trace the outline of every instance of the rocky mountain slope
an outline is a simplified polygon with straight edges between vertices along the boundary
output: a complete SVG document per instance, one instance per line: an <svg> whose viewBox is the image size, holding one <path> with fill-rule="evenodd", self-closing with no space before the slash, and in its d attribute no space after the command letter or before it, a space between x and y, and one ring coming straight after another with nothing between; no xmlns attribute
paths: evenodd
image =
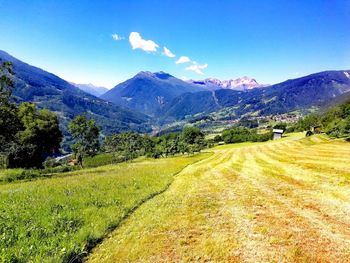
<svg viewBox="0 0 350 263"><path fill-rule="evenodd" d="M156 112L161 109L176 97L185 93L193 93L201 91L205 91L205 89L181 80L167 73L161 72L152 73L147 71L144 71L139 73L132 78L118 85L101 96L101 98L114 103L117 105L122 106L145 113L151 116L155 116Z"/></svg>

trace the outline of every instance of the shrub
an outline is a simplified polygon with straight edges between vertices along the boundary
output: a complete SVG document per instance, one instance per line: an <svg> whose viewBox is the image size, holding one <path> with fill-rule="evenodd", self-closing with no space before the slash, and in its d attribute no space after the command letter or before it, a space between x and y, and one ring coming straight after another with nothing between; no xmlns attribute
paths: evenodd
<svg viewBox="0 0 350 263"><path fill-rule="evenodd" d="M213 140L215 140L213 141L217 143L223 140L222 136L220 135L216 135Z"/></svg>
<svg viewBox="0 0 350 263"><path fill-rule="evenodd" d="M47 157L43 164L44 168L50 168L55 167L60 165L60 164L56 162L55 158L51 157Z"/></svg>

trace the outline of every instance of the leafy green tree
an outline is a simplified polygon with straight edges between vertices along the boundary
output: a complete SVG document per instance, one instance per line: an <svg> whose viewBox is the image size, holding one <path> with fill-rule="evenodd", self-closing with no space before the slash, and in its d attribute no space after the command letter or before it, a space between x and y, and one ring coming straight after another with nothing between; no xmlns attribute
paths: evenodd
<svg viewBox="0 0 350 263"><path fill-rule="evenodd" d="M20 105L18 109L18 117L23 128L15 134L15 140L10 149L10 153L9 157L10 161L10 166L15 167L42 167L42 164L46 157L51 155L59 151L60 146L63 136L59 128L59 122L57 116L53 113L45 109L39 111L35 104L25 102Z"/></svg>
<svg viewBox="0 0 350 263"><path fill-rule="evenodd" d="M13 74L12 67L12 63L8 62L3 62L0 67L0 104L4 103L8 103L11 95L12 94L12 90L14 86L14 84L10 76Z"/></svg>
<svg viewBox="0 0 350 263"><path fill-rule="evenodd" d="M205 147L206 143L204 134L201 131L198 127L189 126L185 126L182 132L182 139L184 143L188 145L188 152L191 153L195 152L199 152Z"/></svg>
<svg viewBox="0 0 350 263"><path fill-rule="evenodd" d="M216 135L213 140L213 141L217 143L222 141L223 140L221 135Z"/></svg>
<svg viewBox="0 0 350 263"><path fill-rule="evenodd" d="M250 119L247 117L243 117L239 122L240 126L242 126L248 128L256 128L260 125L259 124L257 120Z"/></svg>
<svg viewBox="0 0 350 263"><path fill-rule="evenodd" d="M42 167L42 164L46 157L58 151L62 140L62 134L59 128L59 123L56 115L47 110L40 110L39 112L34 104L26 102L21 104L19 107L11 101L11 96L14 85L12 78L12 64L8 62L4 62L0 67L0 151L8 153L9 167Z"/></svg>
<svg viewBox="0 0 350 263"><path fill-rule="evenodd" d="M133 132L125 132L127 133L114 134L107 137L104 143L104 147L106 151L114 153L115 159L122 158L124 159L124 161L132 159L145 154L147 152L152 151L153 143L149 136L143 136L137 133Z"/></svg>
<svg viewBox="0 0 350 263"><path fill-rule="evenodd" d="M22 128L22 126L18 117L18 110L17 105L11 102L10 98L14 84L11 78L12 73L12 65L8 62L4 62L0 67L0 152L7 152L12 142L14 141L16 133Z"/></svg>
<svg viewBox="0 0 350 263"><path fill-rule="evenodd" d="M77 116L68 124L68 129L75 141L75 143L71 146L76 156L81 167L83 167L83 159L87 156L93 156L99 151L100 147L100 143L99 139L100 129L96 124L95 120L89 120L84 116Z"/></svg>
<svg viewBox="0 0 350 263"><path fill-rule="evenodd" d="M197 138L200 137L200 138L204 138L204 135L199 128L192 126L185 126L182 132L182 137L185 143L189 144L193 144L195 143Z"/></svg>
<svg viewBox="0 0 350 263"><path fill-rule="evenodd" d="M150 136L146 134L147 135L144 135L142 143L143 144L144 154L149 157L153 156L153 152L155 151L155 146L156 144L154 139Z"/></svg>
<svg viewBox="0 0 350 263"><path fill-rule="evenodd" d="M287 128L287 124L285 123L280 122L280 123L275 124L273 128L276 129L281 129L285 131Z"/></svg>

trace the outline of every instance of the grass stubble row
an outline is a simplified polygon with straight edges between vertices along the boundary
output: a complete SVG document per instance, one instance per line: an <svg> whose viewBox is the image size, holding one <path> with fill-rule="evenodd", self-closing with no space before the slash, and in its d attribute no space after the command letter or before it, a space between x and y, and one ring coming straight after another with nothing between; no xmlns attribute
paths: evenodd
<svg viewBox="0 0 350 263"><path fill-rule="evenodd" d="M333 141L324 136L315 136L301 139L293 137L279 141L257 144L248 144L219 147L213 150L214 155L186 168L178 175L168 190L145 204L134 213L100 245L95 249L89 258L90 262L350 262L350 162L349 158L350 144L343 141Z"/></svg>

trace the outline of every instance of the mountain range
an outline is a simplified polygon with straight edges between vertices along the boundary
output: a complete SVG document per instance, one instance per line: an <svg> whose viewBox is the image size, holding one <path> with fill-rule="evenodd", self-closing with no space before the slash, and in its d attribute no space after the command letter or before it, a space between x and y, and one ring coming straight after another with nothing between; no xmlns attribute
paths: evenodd
<svg viewBox="0 0 350 263"><path fill-rule="evenodd" d="M270 86L259 84L255 79L247 77L229 80L207 79L200 81L184 81L164 72L156 72L142 71L130 79L117 85L103 94L99 98L84 91L92 88L97 96L105 89L97 89L91 85L72 84L51 73L25 63L11 56L4 51L0 51L0 62L9 61L13 64L15 87L13 93L16 102L29 101L37 104L39 108L46 108L57 113L65 132L68 121L77 115L84 114L96 120L106 134L131 130L142 132L149 132L153 129L175 121L189 119L194 116L218 112L224 112L237 119L243 116L260 116L285 113L299 110L306 110L317 107L323 109L345 100L350 97L350 70L320 72L296 79L292 79Z"/></svg>
<svg viewBox="0 0 350 263"><path fill-rule="evenodd" d="M291 111L309 109L313 107L319 107L338 96L349 94L350 88L350 70L344 71L328 71L312 74L301 78L293 79L277 84L262 88L240 91L228 89L221 89L193 94L184 94L176 98L170 103L163 108L159 115L164 122L168 122L183 119L187 116L190 116L201 113L208 113L224 109L228 109L232 117L238 118L244 115L251 115L255 116L286 113Z"/></svg>
<svg viewBox="0 0 350 263"><path fill-rule="evenodd" d="M40 108L46 108L58 114L63 130L66 131L68 121L77 115L81 114L85 114L89 117L95 119L102 128L104 133L108 133L132 130L143 132L150 131L149 117L141 113L125 109L89 94L83 91L64 80L53 74L36 67L27 64L11 56L4 51L0 51L0 63L7 61L12 62L14 74L13 79L15 86L13 93L14 99L18 102L27 101L35 103Z"/></svg>
<svg viewBox="0 0 350 263"><path fill-rule="evenodd" d="M221 80L214 78L209 78L202 80L189 80L188 82L202 87L209 90L225 89L240 90L247 90L269 86L270 85L263 84L259 84L255 79L250 77L245 76L237 79Z"/></svg>
<svg viewBox="0 0 350 263"><path fill-rule="evenodd" d="M207 79L200 81L191 80L186 82L176 78L169 74L162 72L153 73L149 72L141 72L132 78L118 85L100 97L116 104L133 110L140 111L150 116L159 124L163 124L183 119L198 114L205 114L225 109L233 117L238 118L243 115L251 115L255 116L285 113L297 110L303 110L321 106L334 98L350 91L350 70L343 71L325 71L271 85L259 84L255 79L247 77L230 80Z"/></svg>

